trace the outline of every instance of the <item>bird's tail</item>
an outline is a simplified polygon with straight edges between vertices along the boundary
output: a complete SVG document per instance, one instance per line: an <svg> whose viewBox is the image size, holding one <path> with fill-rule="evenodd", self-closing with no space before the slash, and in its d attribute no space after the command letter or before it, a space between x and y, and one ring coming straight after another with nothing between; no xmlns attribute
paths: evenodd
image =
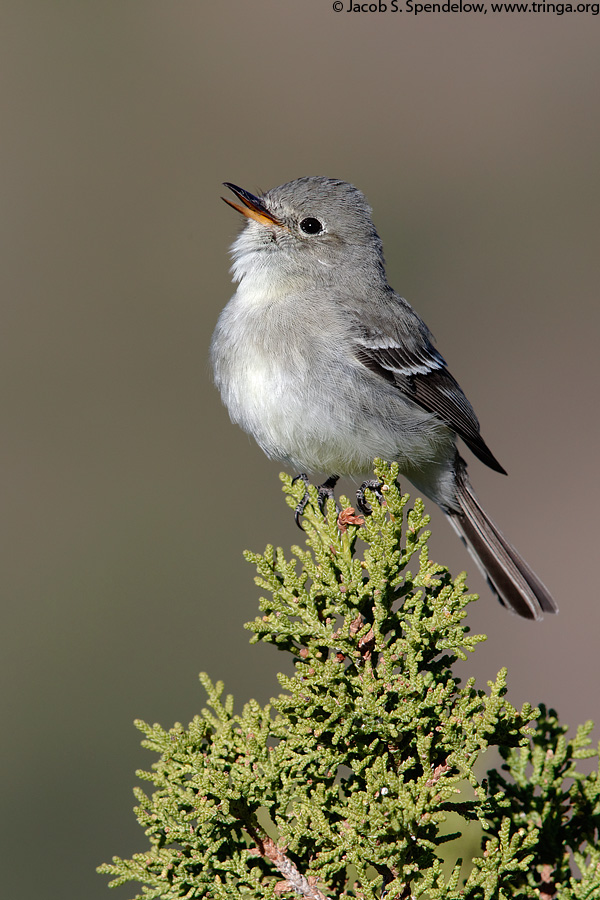
<svg viewBox="0 0 600 900"><path fill-rule="evenodd" d="M543 613L555 613L559 610L549 591L489 518L477 500L467 475L465 462L458 456L456 470L456 497L461 511L447 511L450 522L463 540L502 605L522 617L537 620L541 618Z"/></svg>

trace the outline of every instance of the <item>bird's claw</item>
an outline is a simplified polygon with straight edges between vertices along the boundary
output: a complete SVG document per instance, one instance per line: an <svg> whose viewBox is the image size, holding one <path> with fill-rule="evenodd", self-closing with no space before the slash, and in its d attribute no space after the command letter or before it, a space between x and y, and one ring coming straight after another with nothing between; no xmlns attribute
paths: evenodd
<svg viewBox="0 0 600 900"><path fill-rule="evenodd" d="M364 516L368 516L372 514L372 509L365 496L365 491L368 489L374 493L381 506L384 502L384 497L382 491L383 483L375 479L371 479L363 482L359 489L357 490L356 495L357 508Z"/></svg>
<svg viewBox="0 0 600 900"><path fill-rule="evenodd" d="M318 501L320 510L324 513L327 499L335 499L334 492L334 488L340 476L332 475L322 484L318 486ZM308 485L310 484L308 477L302 473L297 476L292 480L292 484L301 479L305 486L305 492L303 497L296 507L294 514L295 522L300 529L304 530L301 522L301 518L309 501ZM338 509L336 502L336 510Z"/></svg>
<svg viewBox="0 0 600 900"><path fill-rule="evenodd" d="M306 474L302 473L292 478L292 485L300 480L304 483L305 489L304 495L296 507L294 512L294 516L296 524L302 531L303 529L301 518L305 508L309 500L309 495L308 490L309 480Z"/></svg>

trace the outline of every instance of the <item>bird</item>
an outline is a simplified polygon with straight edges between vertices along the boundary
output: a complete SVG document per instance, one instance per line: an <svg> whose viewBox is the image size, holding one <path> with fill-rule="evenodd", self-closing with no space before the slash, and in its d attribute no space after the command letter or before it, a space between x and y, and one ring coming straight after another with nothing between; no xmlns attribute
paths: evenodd
<svg viewBox="0 0 600 900"><path fill-rule="evenodd" d="M322 487L329 494L340 476L360 477L371 471L374 457L397 463L400 471L422 494L439 505L470 552L502 605L523 618L535 620L558 609L549 591L485 512L471 486L466 463L456 446L459 438L476 458L498 473L507 474L482 438L478 418L434 343L430 330L408 302L388 285L382 242L372 221L372 210L362 192L344 180L308 175L256 195L229 182L223 182L237 200L221 198L244 217L243 227L231 248L233 280L238 287L218 318L210 351L215 382L232 421L252 435L267 456L304 473L331 473Z"/></svg>

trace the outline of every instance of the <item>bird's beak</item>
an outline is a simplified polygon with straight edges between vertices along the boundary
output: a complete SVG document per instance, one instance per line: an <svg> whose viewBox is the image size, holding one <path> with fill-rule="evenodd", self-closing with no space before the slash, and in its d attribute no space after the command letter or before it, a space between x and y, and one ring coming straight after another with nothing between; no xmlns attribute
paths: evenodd
<svg viewBox="0 0 600 900"><path fill-rule="evenodd" d="M269 212L262 200L249 192L231 183L224 182L224 185L232 191L242 202L245 206L241 206L225 198L222 198L227 204L245 216L258 222L263 225L283 225L280 221Z"/></svg>

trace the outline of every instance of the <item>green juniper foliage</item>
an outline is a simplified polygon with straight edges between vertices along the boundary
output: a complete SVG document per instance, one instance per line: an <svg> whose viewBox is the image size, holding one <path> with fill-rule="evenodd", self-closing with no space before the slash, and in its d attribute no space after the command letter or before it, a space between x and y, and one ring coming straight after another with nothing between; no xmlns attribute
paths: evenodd
<svg viewBox="0 0 600 900"><path fill-rule="evenodd" d="M467 606L477 598L466 592L464 575L455 579L428 558L428 518L419 499L411 509L396 485L397 469L377 461L376 474L383 484L383 505L369 493L373 513L363 521L342 497L339 517L331 500L322 515L314 486L304 516L306 548L293 547L291 559L269 545L263 555L247 553L266 595L260 602L262 615L247 625L255 642L270 642L294 657L295 675L278 675L282 692L264 708L252 699L235 715L232 697L201 674L209 705L186 729L179 723L169 730L137 722L148 748L160 756L150 771L137 774L154 787L150 796L138 788L136 814L149 839L149 849L128 860L117 858L99 870L113 876L112 886L138 881L144 898L341 898L453 898L562 898L568 900L600 899L600 783L598 769L587 776L577 769L577 761L598 755L589 745L590 722L569 741L554 712L527 705L519 712L506 701L506 671L481 691L470 678L463 686L451 668L457 659L464 659L485 637L470 635L465 621ZM466 826L479 823L481 851L464 864L454 848ZM482 752L497 747L504 765L480 779ZM296 506L305 487L282 476L289 506ZM448 834L448 814L459 830Z"/></svg>

